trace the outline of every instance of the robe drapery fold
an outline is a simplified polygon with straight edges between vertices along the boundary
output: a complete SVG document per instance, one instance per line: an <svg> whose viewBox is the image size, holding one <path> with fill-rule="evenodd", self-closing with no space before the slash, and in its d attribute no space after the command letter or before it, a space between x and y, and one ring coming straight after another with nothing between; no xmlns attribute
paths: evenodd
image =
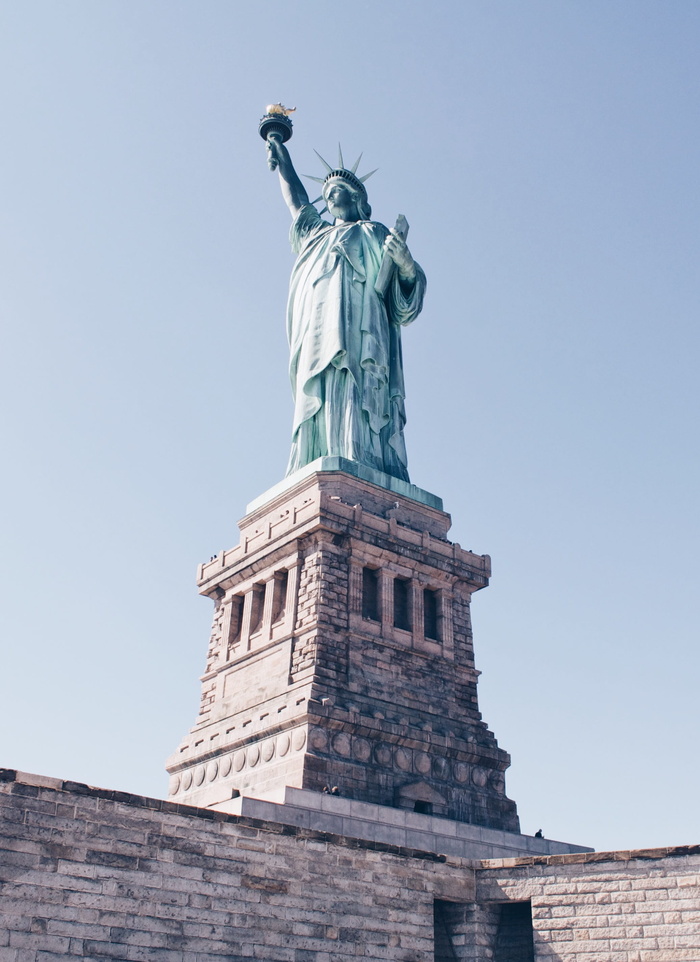
<svg viewBox="0 0 700 962"><path fill-rule="evenodd" d="M290 244L298 257L291 277L288 307L288 335L290 347L290 376L295 405L292 444L288 475L321 456L338 456L359 462L403 480L409 480L403 431L405 416L400 327L413 321L421 310L426 283L423 271L416 264L417 276L414 286L406 293L394 269L384 297L376 291L375 284L384 254L383 247L388 230L378 222L362 221L333 225L323 220L312 204L303 206L291 227Z"/></svg>

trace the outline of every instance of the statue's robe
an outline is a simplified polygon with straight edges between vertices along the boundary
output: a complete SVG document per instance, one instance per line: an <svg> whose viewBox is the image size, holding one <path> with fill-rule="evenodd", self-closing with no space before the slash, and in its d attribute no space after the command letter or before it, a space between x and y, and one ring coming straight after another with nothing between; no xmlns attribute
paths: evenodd
<svg viewBox="0 0 700 962"><path fill-rule="evenodd" d="M388 231L383 225L369 221L333 225L322 219L315 207L306 204L299 212L290 231L291 247L298 256L291 278L288 311L288 334L290 346L290 375L295 404L292 446L288 475L321 456L338 456L356 461L403 480L408 480L407 461L403 432L405 413L400 327L413 321L421 310L426 283L423 271L416 264L417 276L414 286L403 285L394 269L384 296L374 288L384 254L383 247Z"/></svg>

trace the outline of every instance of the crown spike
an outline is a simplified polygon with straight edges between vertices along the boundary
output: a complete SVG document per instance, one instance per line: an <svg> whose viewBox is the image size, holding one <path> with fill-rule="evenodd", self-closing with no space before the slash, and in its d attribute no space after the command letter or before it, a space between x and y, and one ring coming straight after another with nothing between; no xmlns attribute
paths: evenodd
<svg viewBox="0 0 700 962"><path fill-rule="evenodd" d="M310 202L311 206L313 206L323 199L323 197L322 195Z"/></svg>
<svg viewBox="0 0 700 962"><path fill-rule="evenodd" d="M306 178L316 182L319 183L323 184L325 182L325 178L319 177L312 175L308 175L304 174L303 176Z"/></svg>
<svg viewBox="0 0 700 962"><path fill-rule="evenodd" d="M363 183L368 179L375 173L376 173L379 168L377 168L358 178Z"/></svg>
<svg viewBox="0 0 700 962"><path fill-rule="evenodd" d="M344 169L345 166L340 141L338 144L338 164L339 168Z"/></svg>
<svg viewBox="0 0 700 962"><path fill-rule="evenodd" d="M351 169L352 174L356 174L359 165L363 155L363 153L361 153L357 159L355 163Z"/></svg>
<svg viewBox="0 0 700 962"><path fill-rule="evenodd" d="M314 151L321 161L326 168L328 173L332 172L333 169L331 165L329 165L325 159L321 156L319 152L314 149Z"/></svg>

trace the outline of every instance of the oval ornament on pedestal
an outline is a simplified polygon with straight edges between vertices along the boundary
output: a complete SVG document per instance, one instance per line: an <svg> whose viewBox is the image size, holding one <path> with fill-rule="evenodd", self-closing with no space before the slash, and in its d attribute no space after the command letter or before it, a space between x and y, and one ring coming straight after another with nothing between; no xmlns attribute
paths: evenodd
<svg viewBox="0 0 700 962"><path fill-rule="evenodd" d="M394 758L396 767L402 771L409 771L411 767L411 754L405 749L400 747L396 749Z"/></svg>
<svg viewBox="0 0 700 962"><path fill-rule="evenodd" d="M195 785L199 786L203 783L205 776L205 769L203 765L199 765L195 770L194 779Z"/></svg>
<svg viewBox="0 0 700 962"><path fill-rule="evenodd" d="M252 745L247 749L246 753L246 757L249 767L255 767L260 759L260 750L258 745Z"/></svg>
<svg viewBox="0 0 700 962"><path fill-rule="evenodd" d="M453 768L455 780L461 783L465 783L469 778L469 768L464 762L456 762Z"/></svg>
<svg viewBox="0 0 700 962"><path fill-rule="evenodd" d="M220 767L220 772L222 777L228 776L231 770L232 766L232 758L229 754L222 759Z"/></svg>
<svg viewBox="0 0 700 962"><path fill-rule="evenodd" d="M277 741L277 752L279 756L285 756L289 750L290 746L290 739L288 733L284 733L279 735Z"/></svg>
<svg viewBox="0 0 700 962"><path fill-rule="evenodd" d="M339 732L334 736L332 744L335 752L343 757L349 757L351 752L351 743L350 736L344 732Z"/></svg>
<svg viewBox="0 0 700 962"><path fill-rule="evenodd" d="M182 785L184 791L189 790L192 784L193 779L192 772L189 770L184 773L182 780Z"/></svg>
<svg viewBox="0 0 700 962"><path fill-rule="evenodd" d="M392 755L390 747L385 744L381 743L376 746L374 753L375 758L378 764L385 767L391 764Z"/></svg>
<svg viewBox="0 0 700 962"><path fill-rule="evenodd" d="M317 727L312 729L311 730L309 736L309 743L311 748L319 751L323 751L327 748L328 742L328 737L326 731Z"/></svg>
<svg viewBox="0 0 700 962"><path fill-rule="evenodd" d="M438 756L433 759L432 764L433 774L439 778L447 778L449 774L449 764L448 760L440 756Z"/></svg>
<svg viewBox="0 0 700 962"><path fill-rule="evenodd" d="M292 745L295 751L301 751L306 743L306 728L297 728L292 735Z"/></svg>
<svg viewBox="0 0 700 962"><path fill-rule="evenodd" d="M360 737L354 737L352 747L353 755L358 761L363 762L368 761L371 755L371 746L367 739Z"/></svg>
<svg viewBox="0 0 700 962"><path fill-rule="evenodd" d="M431 769L431 763L430 756L424 752L418 752L415 757L415 767L418 772L425 775L429 773Z"/></svg>
<svg viewBox="0 0 700 962"><path fill-rule="evenodd" d="M207 780L211 782L215 780L217 776L219 767L217 761L213 760L208 763L206 770L206 774Z"/></svg>
<svg viewBox="0 0 700 962"><path fill-rule="evenodd" d="M171 777L169 787L169 795L175 795L179 791L180 785L181 780L179 775L175 775Z"/></svg>
<svg viewBox="0 0 700 962"><path fill-rule="evenodd" d="M233 767L236 772L240 772L244 768L245 762L245 751L237 751L233 757Z"/></svg>
<svg viewBox="0 0 700 962"><path fill-rule="evenodd" d="M493 771L489 777L489 783L493 790L502 794L505 790L505 776L503 772L499 771Z"/></svg>
<svg viewBox="0 0 700 962"><path fill-rule="evenodd" d="M485 787L487 780L487 775L486 771L482 768L478 767L474 767L472 771L472 782L478 787Z"/></svg>
<svg viewBox="0 0 700 962"><path fill-rule="evenodd" d="M268 762L272 759L275 749L275 745L273 740L269 739L263 743L262 750L262 757L263 761Z"/></svg>

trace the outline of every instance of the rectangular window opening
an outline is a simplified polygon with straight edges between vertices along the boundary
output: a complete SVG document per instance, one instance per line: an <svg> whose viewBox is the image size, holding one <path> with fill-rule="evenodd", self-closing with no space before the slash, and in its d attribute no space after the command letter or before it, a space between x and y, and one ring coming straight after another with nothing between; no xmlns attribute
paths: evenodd
<svg viewBox="0 0 700 962"><path fill-rule="evenodd" d="M397 578L394 581L394 627L404 630L411 631L411 582L405 579Z"/></svg>
<svg viewBox="0 0 700 962"><path fill-rule="evenodd" d="M438 592L434 590L426 588L423 593L424 611L424 638L432 640L439 641L439 603Z"/></svg>
<svg viewBox="0 0 700 962"><path fill-rule="evenodd" d="M272 616L272 622L275 623L282 620L285 614L288 584L288 571L284 571L275 573L274 580L273 609Z"/></svg>
<svg viewBox="0 0 700 962"><path fill-rule="evenodd" d="M235 645L240 639L242 627L242 623L244 599L243 595L236 595L231 600L231 615L228 643L229 647Z"/></svg>
<svg viewBox="0 0 700 962"><path fill-rule="evenodd" d="M250 629L251 636L261 629L264 605L265 584L255 584L252 589L252 597Z"/></svg>
<svg viewBox="0 0 700 962"><path fill-rule="evenodd" d="M380 621L379 612L379 571L369 568L363 568L362 595L362 614L363 618L376 621Z"/></svg>

